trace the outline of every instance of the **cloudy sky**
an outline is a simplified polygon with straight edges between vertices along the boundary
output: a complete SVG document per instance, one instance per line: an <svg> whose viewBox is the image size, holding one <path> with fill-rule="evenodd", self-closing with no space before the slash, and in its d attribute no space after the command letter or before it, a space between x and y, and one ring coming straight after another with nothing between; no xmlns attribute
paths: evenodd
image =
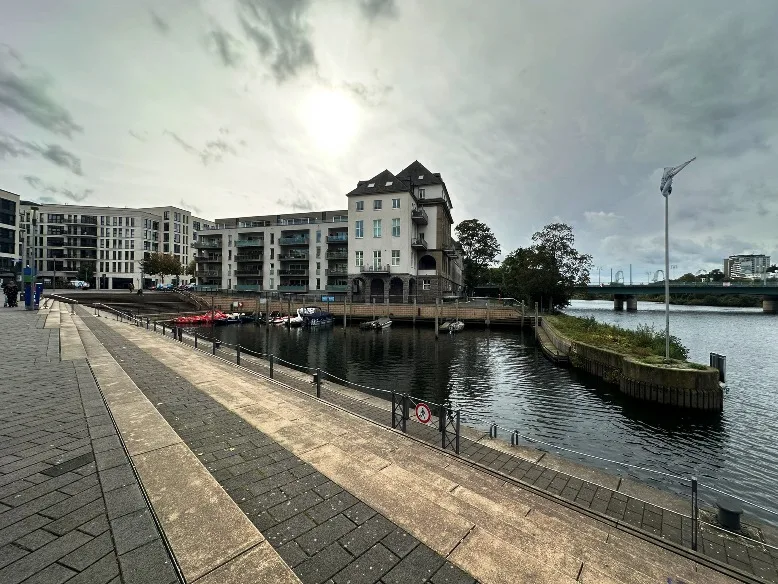
<svg viewBox="0 0 778 584"><path fill-rule="evenodd" d="M455 222L476 216L492 227L506 252L527 244L532 233L555 219L573 224L579 249L592 254L604 274L633 265L634 281L663 265L663 201L658 189L661 167L699 158L677 177L671 201L671 260L681 272L714 267L729 253L765 252L778 262L778 40L778 3L774 0L586 0L236 0L159 0L155 2L107 0L0 0L0 187L38 201L134 206L176 204L208 218L345 207L344 193L385 168L396 172L415 159L444 176L453 200Z"/></svg>

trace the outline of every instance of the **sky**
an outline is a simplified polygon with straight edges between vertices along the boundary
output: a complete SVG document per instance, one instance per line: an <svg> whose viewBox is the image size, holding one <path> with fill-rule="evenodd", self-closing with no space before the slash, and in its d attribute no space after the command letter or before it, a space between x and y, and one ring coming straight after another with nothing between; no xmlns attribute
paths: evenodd
<svg viewBox="0 0 778 584"><path fill-rule="evenodd" d="M773 0L586 0L245 0L24 0L0 1L0 187L35 201L124 206L179 205L208 218L345 208L347 191L386 168L396 173L416 159L443 176L452 199L455 222L476 217L493 229L505 253L530 243L532 233L557 220L573 226L578 250L594 256L593 282L632 265L633 281L644 281L664 264L664 200L658 191L662 169L698 157L674 181L669 217L672 275L719 267L727 254L768 253L778 263L778 36L778 3Z"/></svg>

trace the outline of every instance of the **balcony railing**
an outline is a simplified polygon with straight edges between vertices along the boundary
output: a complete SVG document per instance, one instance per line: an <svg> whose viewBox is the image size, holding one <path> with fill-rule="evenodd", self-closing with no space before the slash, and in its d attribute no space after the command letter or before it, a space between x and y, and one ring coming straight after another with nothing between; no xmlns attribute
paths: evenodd
<svg viewBox="0 0 778 584"><path fill-rule="evenodd" d="M258 284L237 284L234 289L238 291L261 291L261 283Z"/></svg>
<svg viewBox="0 0 778 584"><path fill-rule="evenodd" d="M192 246L198 248L221 248L221 242L204 240L197 240L199 241L192 242Z"/></svg>
<svg viewBox="0 0 778 584"><path fill-rule="evenodd" d="M418 237L416 237L411 239L411 248L427 249L427 243L425 239Z"/></svg>
<svg viewBox="0 0 778 584"><path fill-rule="evenodd" d="M245 270L241 269L235 271L236 276L262 276L262 271L261 269L253 270Z"/></svg>
<svg viewBox="0 0 778 584"><path fill-rule="evenodd" d="M336 243L343 244L348 242L348 234L344 232L343 233L339 233L328 235L325 240L329 243Z"/></svg>
<svg viewBox="0 0 778 584"><path fill-rule="evenodd" d="M236 247L264 247L264 239L246 239L244 240L236 240L235 243Z"/></svg>
<svg viewBox="0 0 778 584"><path fill-rule="evenodd" d="M234 257L236 262L257 261L262 261L264 256L257 254L238 254Z"/></svg>
<svg viewBox="0 0 778 584"><path fill-rule="evenodd" d="M279 292L292 293L305 293L308 289L308 285L280 285L276 288Z"/></svg>
<svg viewBox="0 0 778 584"><path fill-rule="evenodd" d="M310 270L306 269L280 269L278 273L280 277L281 276L307 276Z"/></svg>
<svg viewBox="0 0 778 584"><path fill-rule="evenodd" d="M365 273L390 273L390 264L382 264L380 265L362 265L360 268L360 272Z"/></svg>
<svg viewBox="0 0 778 584"><path fill-rule="evenodd" d="M211 278L221 278L223 273L219 272L199 271L197 272L196 273L196 277Z"/></svg>
<svg viewBox="0 0 778 584"><path fill-rule="evenodd" d="M348 284L328 284L325 286L325 290L331 292L348 292Z"/></svg>
<svg viewBox="0 0 778 584"><path fill-rule="evenodd" d="M279 237L279 245L286 246L292 246L309 245L310 241L310 237L290 236L286 237Z"/></svg>
<svg viewBox="0 0 778 584"><path fill-rule="evenodd" d="M411 210L411 217L414 222L418 224L425 225L428 223L428 217L426 211L422 208L421 208Z"/></svg>
<svg viewBox="0 0 778 584"><path fill-rule="evenodd" d="M196 263L217 262L221 263L222 261L222 256L197 256L195 257Z"/></svg>
<svg viewBox="0 0 778 584"><path fill-rule="evenodd" d="M324 273L328 276L347 275L348 273L347 267L345 266L334 268L327 268Z"/></svg>
<svg viewBox="0 0 778 584"><path fill-rule="evenodd" d="M278 261L308 261L310 255L306 254L288 254L286 255L282 255L278 256Z"/></svg>
<svg viewBox="0 0 778 584"><path fill-rule="evenodd" d="M343 251L327 251L325 254L325 258L329 260L348 260L348 253Z"/></svg>

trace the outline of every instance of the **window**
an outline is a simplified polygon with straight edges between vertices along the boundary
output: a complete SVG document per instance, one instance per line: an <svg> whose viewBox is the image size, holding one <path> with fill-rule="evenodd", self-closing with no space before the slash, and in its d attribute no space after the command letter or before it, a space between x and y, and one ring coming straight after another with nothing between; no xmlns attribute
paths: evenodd
<svg viewBox="0 0 778 584"><path fill-rule="evenodd" d="M400 200L399 198L396 198L392 199L392 208L395 209L399 209L400 207Z"/></svg>
<svg viewBox="0 0 778 584"><path fill-rule="evenodd" d="M373 266L376 270L377 269L381 266L381 251L379 250L374 250L373 253Z"/></svg>
<svg viewBox="0 0 778 584"><path fill-rule="evenodd" d="M425 197L425 189L421 188L419 189L418 190L418 198L420 199L424 199Z"/></svg>
<svg viewBox="0 0 778 584"><path fill-rule="evenodd" d="M317 278L316 281L316 288L317 290L321 288L320 283L320 278Z"/></svg>
<svg viewBox="0 0 778 584"><path fill-rule="evenodd" d="M393 181L387 181L385 185L386 187L387 185L387 187L392 185L393 183Z"/></svg>
<svg viewBox="0 0 778 584"><path fill-rule="evenodd" d="M118 225L121 226L122 226L123 222L123 217L119 217L118 220Z"/></svg>
<svg viewBox="0 0 778 584"><path fill-rule="evenodd" d="M316 257L319 258L321 257L321 246L317 246L316 249Z"/></svg>
<svg viewBox="0 0 778 584"><path fill-rule="evenodd" d="M270 259L274 259L274 248L270 248Z"/></svg>
<svg viewBox="0 0 778 584"><path fill-rule="evenodd" d="M316 243L320 243L321 241L321 231L316 231Z"/></svg>
<svg viewBox="0 0 778 584"><path fill-rule="evenodd" d="M368 188L371 188L375 186L375 183L369 183L368 186Z"/></svg>
<svg viewBox="0 0 778 584"><path fill-rule="evenodd" d="M274 287L274 279L272 276L270 279L270 289L273 289Z"/></svg>
<svg viewBox="0 0 778 584"><path fill-rule="evenodd" d="M426 291L432 290L431 289L431 280L429 279L423 279L422 282L422 289Z"/></svg>
<svg viewBox="0 0 778 584"><path fill-rule="evenodd" d="M382 200L374 200L374 210L381 210L382 208Z"/></svg>
<svg viewBox="0 0 778 584"><path fill-rule="evenodd" d="M363 265L364 261L364 252L362 251L355 251L355 265L356 267L360 267Z"/></svg>
<svg viewBox="0 0 778 584"><path fill-rule="evenodd" d="M395 237L399 237L400 235L400 218L393 218L392 221L392 236Z"/></svg>
<svg viewBox="0 0 778 584"><path fill-rule="evenodd" d="M355 222L355 237L358 238L363 238L364 236L364 222L363 220L359 220Z"/></svg>
<svg viewBox="0 0 778 584"><path fill-rule="evenodd" d="M394 266L399 266L400 264L400 250L392 250L391 255L391 265Z"/></svg>
<svg viewBox="0 0 778 584"><path fill-rule="evenodd" d="M364 201L356 201L356 205L355 209L360 212L364 210Z"/></svg>
<svg viewBox="0 0 778 584"><path fill-rule="evenodd" d="M170 211L164 211L164 220L169 220L170 213L168 212Z"/></svg>
<svg viewBox="0 0 778 584"><path fill-rule="evenodd" d="M274 243L274 233L271 233L270 236L270 244L273 245Z"/></svg>
<svg viewBox="0 0 778 584"><path fill-rule="evenodd" d="M373 220L373 236L376 238L380 238L382 235L382 227L380 218L375 220Z"/></svg>

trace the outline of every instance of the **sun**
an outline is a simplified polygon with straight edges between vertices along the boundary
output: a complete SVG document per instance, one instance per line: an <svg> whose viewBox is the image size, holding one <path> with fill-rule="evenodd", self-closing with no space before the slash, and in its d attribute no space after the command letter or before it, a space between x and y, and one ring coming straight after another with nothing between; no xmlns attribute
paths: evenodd
<svg viewBox="0 0 778 584"><path fill-rule="evenodd" d="M313 143L320 149L335 154L341 153L347 149L354 137L358 127L359 109L349 97L340 92L320 89L312 93L304 102L302 120L308 132Z"/></svg>

